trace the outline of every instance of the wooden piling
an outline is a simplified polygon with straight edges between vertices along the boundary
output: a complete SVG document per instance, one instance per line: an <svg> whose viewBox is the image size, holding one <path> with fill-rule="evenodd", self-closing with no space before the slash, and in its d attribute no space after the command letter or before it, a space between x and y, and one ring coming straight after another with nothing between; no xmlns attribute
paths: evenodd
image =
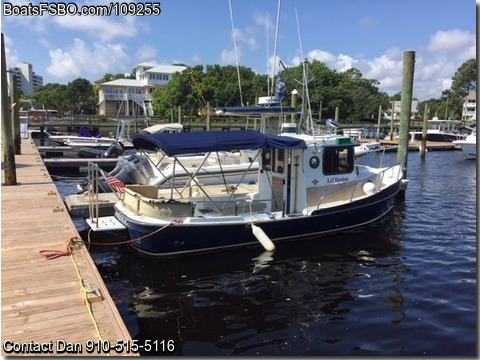
<svg viewBox="0 0 480 360"><path fill-rule="evenodd" d="M206 116L207 130L209 131L211 130L211 126L210 113L210 105L208 101L206 105L207 107L207 112Z"/></svg>
<svg viewBox="0 0 480 360"><path fill-rule="evenodd" d="M295 88L291 93L291 106L294 110L297 106L297 98L298 92ZM295 120L295 114L292 113L291 116L291 122L293 123L297 122Z"/></svg>
<svg viewBox="0 0 480 360"><path fill-rule="evenodd" d="M379 141L380 139L380 130L382 115L381 117L382 111L382 105L379 105L378 115L377 130L376 137L376 141Z"/></svg>
<svg viewBox="0 0 480 360"><path fill-rule="evenodd" d="M10 112L10 103L8 95L8 87L6 73L6 67L5 48L4 35L2 32L1 37L1 103L2 107L1 114L1 132L2 150L4 157L5 185L17 185L15 157L15 151L13 141L13 133Z"/></svg>
<svg viewBox="0 0 480 360"><path fill-rule="evenodd" d="M403 75L401 101L401 112L399 138L397 156L397 163L403 162L404 168L405 169L403 177L406 178L407 174L408 152L410 124L411 110L413 87L415 56L415 52L410 50L404 52L403 61Z"/></svg>
<svg viewBox="0 0 480 360"><path fill-rule="evenodd" d="M429 109L428 104L426 104L424 110L423 124L422 135L421 145L420 152L420 156L423 160L424 159L426 155L426 146L427 140L428 120L427 122L428 117L428 113Z"/></svg>
<svg viewBox="0 0 480 360"><path fill-rule="evenodd" d="M11 111L11 119L13 127L13 139L15 154L18 155L21 153L21 145L20 126L19 109L20 109L18 89L17 88L17 81L16 76L12 73L9 74L10 80L10 91L11 97L10 95Z"/></svg>

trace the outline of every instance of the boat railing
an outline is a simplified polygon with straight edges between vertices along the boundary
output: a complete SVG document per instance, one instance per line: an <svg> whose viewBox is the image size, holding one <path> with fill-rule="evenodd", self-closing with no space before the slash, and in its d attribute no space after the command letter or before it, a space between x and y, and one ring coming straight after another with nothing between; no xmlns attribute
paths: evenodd
<svg viewBox="0 0 480 360"><path fill-rule="evenodd" d="M346 201L353 202L355 198L366 196L378 192L384 185L384 180L386 176L395 179L397 182L402 176L402 171L400 171L400 165L395 165L385 169L378 173L370 177L356 181L349 185L344 186L339 189L336 189L323 195L315 208L318 209L328 201L325 200L330 199L331 203L342 201ZM366 186L367 183L371 183L375 187Z"/></svg>
<svg viewBox="0 0 480 360"><path fill-rule="evenodd" d="M97 164L92 162L88 162L87 167L87 190L89 213L89 218L92 223L98 224L99 216L99 195L98 197L99 191L98 187L99 173L99 168Z"/></svg>
<svg viewBox="0 0 480 360"><path fill-rule="evenodd" d="M106 180L103 170L99 167L97 163L93 162L87 162L87 194L88 200L89 218L92 224L95 223L98 227L99 221L100 213L99 186L99 181L101 176ZM121 199L118 193L113 189L112 190L119 201ZM111 187L110 184L106 183Z"/></svg>

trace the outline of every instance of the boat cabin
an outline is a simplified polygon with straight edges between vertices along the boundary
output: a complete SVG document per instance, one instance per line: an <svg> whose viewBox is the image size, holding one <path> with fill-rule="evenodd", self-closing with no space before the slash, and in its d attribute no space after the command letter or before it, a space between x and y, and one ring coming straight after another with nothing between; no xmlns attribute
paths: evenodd
<svg viewBox="0 0 480 360"><path fill-rule="evenodd" d="M269 211L280 211L284 214L297 213L310 206L316 206L329 191L333 185L338 190L338 185L353 180L353 175L355 171L355 164L354 147L360 145L347 137L325 137L321 140L321 144L312 136L297 136L305 140L306 149L292 149L266 148L262 149L261 164L261 170L259 176L259 198L264 198L271 192L272 203L266 206Z"/></svg>

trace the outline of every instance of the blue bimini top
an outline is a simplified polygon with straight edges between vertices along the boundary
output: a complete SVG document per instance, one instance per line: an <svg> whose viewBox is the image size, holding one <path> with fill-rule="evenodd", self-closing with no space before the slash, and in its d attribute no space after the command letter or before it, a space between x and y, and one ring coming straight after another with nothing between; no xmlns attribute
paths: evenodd
<svg viewBox="0 0 480 360"><path fill-rule="evenodd" d="M305 149L307 146L303 140L285 136L268 135L252 130L241 130L239 131L205 131L164 134L137 134L132 136L133 145L138 149L153 150L159 149L169 156L207 152L239 150L266 148L291 149Z"/></svg>

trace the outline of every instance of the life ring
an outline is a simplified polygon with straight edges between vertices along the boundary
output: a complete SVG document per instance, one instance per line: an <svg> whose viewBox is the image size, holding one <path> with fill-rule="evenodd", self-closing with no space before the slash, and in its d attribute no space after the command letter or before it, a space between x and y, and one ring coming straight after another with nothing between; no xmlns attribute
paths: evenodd
<svg viewBox="0 0 480 360"><path fill-rule="evenodd" d="M39 121L39 117L36 115L35 115L31 117L31 121L34 122L38 122Z"/></svg>

